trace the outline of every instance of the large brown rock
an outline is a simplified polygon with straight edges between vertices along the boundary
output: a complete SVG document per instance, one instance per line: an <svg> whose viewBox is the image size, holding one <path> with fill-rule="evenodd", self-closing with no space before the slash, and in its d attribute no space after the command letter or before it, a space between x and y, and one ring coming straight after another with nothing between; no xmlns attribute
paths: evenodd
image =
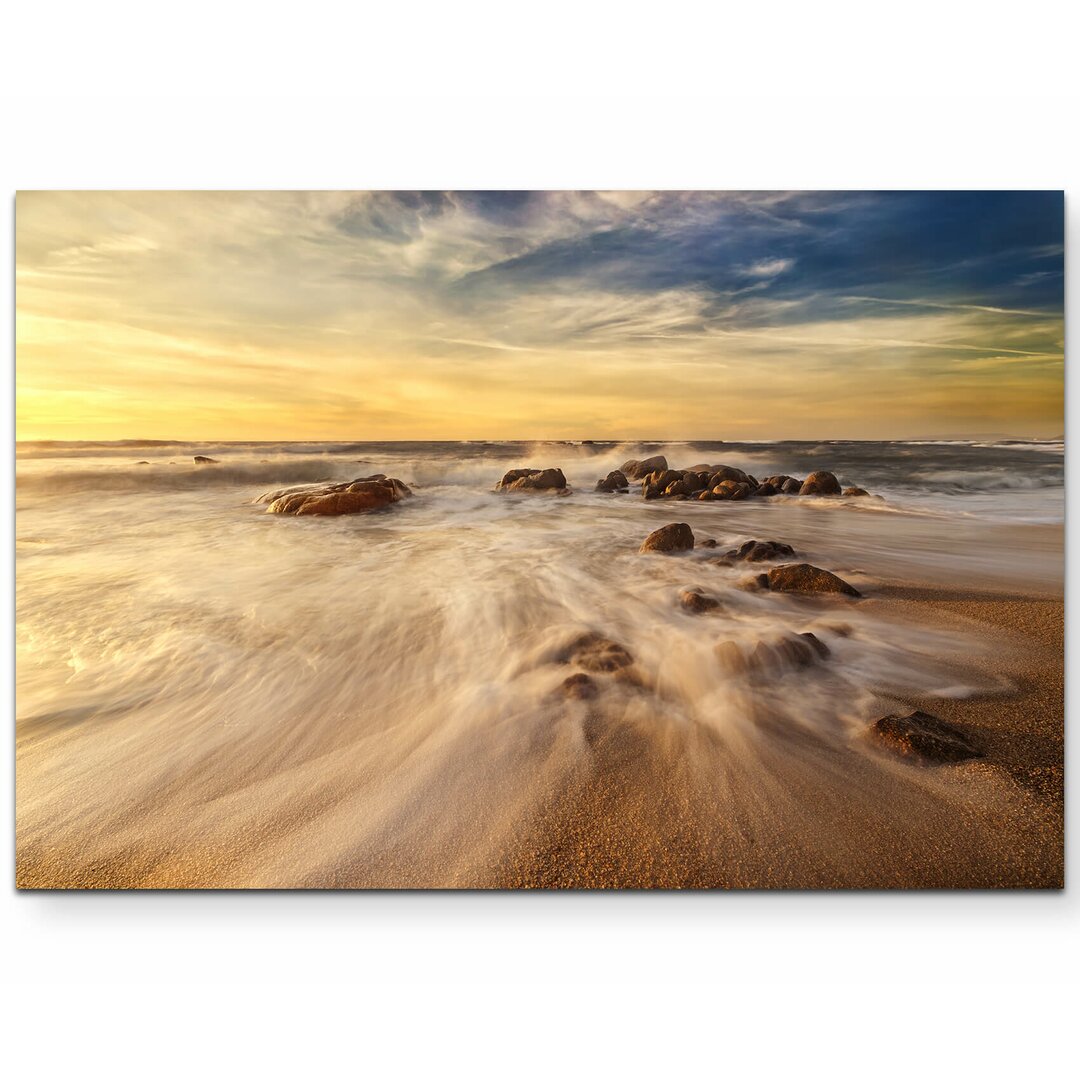
<svg viewBox="0 0 1080 1080"><path fill-rule="evenodd" d="M257 501L269 501L268 512L305 516L333 516L363 512L380 509L411 495L411 490L401 480L379 475L336 484L286 489L265 494Z"/></svg>
<svg viewBox="0 0 1080 1080"><path fill-rule="evenodd" d="M658 455L642 460L629 460L622 466L620 471L630 480L642 480L651 472L668 470L667 458L662 455Z"/></svg>
<svg viewBox="0 0 1080 1080"><path fill-rule="evenodd" d="M812 593L836 593L856 597L861 595L854 587L833 573L806 563L777 566L761 576L759 583L773 591Z"/></svg>
<svg viewBox="0 0 1080 1080"><path fill-rule="evenodd" d="M568 491L564 474L557 468L539 469L527 468L508 471L498 483L494 489L499 492L563 492Z"/></svg>
<svg viewBox="0 0 1080 1080"><path fill-rule="evenodd" d="M800 496L811 495L828 496L841 494L841 487L835 475L827 471L817 471L810 474L804 481L799 492Z"/></svg>
<svg viewBox="0 0 1080 1080"><path fill-rule="evenodd" d="M742 470L730 466L720 465L714 467L710 470L709 485L713 489L722 482L729 480L742 484L750 484L751 478Z"/></svg>
<svg viewBox="0 0 1080 1080"><path fill-rule="evenodd" d="M595 488L596 492L615 493L628 492L628 481L626 476L620 470L616 470L609 473L605 479L598 480Z"/></svg>
<svg viewBox="0 0 1080 1080"><path fill-rule="evenodd" d="M640 553L656 552L661 553L668 553L692 550L694 546L694 537L690 526L685 523L674 523L662 527L649 534L640 547Z"/></svg>
<svg viewBox="0 0 1080 1080"><path fill-rule="evenodd" d="M972 739L957 728L927 713L916 711L906 715L888 715L877 720L871 729L876 738L890 749L904 757L928 764L952 763L983 756L982 751Z"/></svg>

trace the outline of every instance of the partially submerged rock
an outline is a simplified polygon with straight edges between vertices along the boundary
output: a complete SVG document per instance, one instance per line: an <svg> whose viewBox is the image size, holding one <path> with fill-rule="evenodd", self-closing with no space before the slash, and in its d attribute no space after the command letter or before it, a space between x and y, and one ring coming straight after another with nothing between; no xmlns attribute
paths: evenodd
<svg viewBox="0 0 1080 1080"><path fill-rule="evenodd" d="M620 471L630 480L641 480L649 473L659 470L666 470L668 466L667 459L662 455L658 455L642 460L630 460L623 464Z"/></svg>
<svg viewBox="0 0 1080 1080"><path fill-rule="evenodd" d="M707 595L699 588L689 588L679 591L679 605L686 611L692 614L706 614L720 609L722 605L720 601L714 597Z"/></svg>
<svg viewBox="0 0 1080 1080"><path fill-rule="evenodd" d="M727 552L724 557L728 559L754 563L794 557L796 553L791 546L775 541L748 540L738 548Z"/></svg>
<svg viewBox="0 0 1080 1080"><path fill-rule="evenodd" d="M609 639L598 633L590 631L577 637L561 650L555 657L557 662L574 664L588 672L599 673L610 673L633 665L633 657L622 645Z"/></svg>
<svg viewBox="0 0 1080 1080"><path fill-rule="evenodd" d="M628 492L628 482L627 478L622 471L616 470L609 473L606 478L597 481L595 490L598 492L611 493L623 493Z"/></svg>
<svg viewBox="0 0 1080 1080"><path fill-rule="evenodd" d="M363 512L379 509L412 495L411 489L400 480L378 475L330 485L307 485L297 488L288 488L262 495L258 502L269 502L268 512L304 516L333 516Z"/></svg>
<svg viewBox="0 0 1080 1080"><path fill-rule="evenodd" d="M830 649L811 632L795 634L787 634L768 640L759 641L753 644L741 644L731 640L720 641L713 649L722 666L731 674L777 677L812 666L830 657Z"/></svg>
<svg viewBox="0 0 1080 1080"><path fill-rule="evenodd" d="M196 465L201 465L216 464L220 463L218 460L211 457L200 455L194 455L193 460Z"/></svg>
<svg viewBox="0 0 1080 1080"><path fill-rule="evenodd" d="M812 593L835 593L856 597L862 596L854 587L833 573L806 563L778 566L759 576L757 581L760 586L774 591Z"/></svg>
<svg viewBox="0 0 1080 1080"><path fill-rule="evenodd" d="M596 682L590 675L583 673L577 673L566 678L554 691L554 695L571 700L588 700L596 697L600 689Z"/></svg>
<svg viewBox="0 0 1080 1080"><path fill-rule="evenodd" d="M692 550L694 546L694 537L690 526L685 523L672 523L654 531L644 540L640 548L640 553L656 552L661 553L668 553Z"/></svg>
<svg viewBox="0 0 1080 1080"><path fill-rule="evenodd" d="M540 469L527 468L511 470L506 473L496 486L494 491L503 492L550 492L563 493L568 491L565 477L561 469L556 468Z"/></svg>
<svg viewBox="0 0 1080 1080"><path fill-rule="evenodd" d="M876 720L871 729L875 737L890 749L904 757L928 764L953 763L983 756L981 749L972 739L959 729L925 712L915 711L907 715L889 715Z"/></svg>
<svg viewBox="0 0 1080 1080"><path fill-rule="evenodd" d="M809 495L828 496L841 494L841 487L835 475L827 471L817 471L810 474L805 480L801 486L799 494L804 496Z"/></svg>
<svg viewBox="0 0 1080 1080"><path fill-rule="evenodd" d="M842 490L842 495L846 497L862 497L869 496L869 492L859 487L849 487Z"/></svg>

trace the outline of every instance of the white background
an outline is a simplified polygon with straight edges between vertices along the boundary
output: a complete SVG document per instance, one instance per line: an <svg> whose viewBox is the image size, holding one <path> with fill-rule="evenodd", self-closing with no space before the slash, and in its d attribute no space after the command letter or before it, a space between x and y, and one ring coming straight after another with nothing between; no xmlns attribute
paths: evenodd
<svg viewBox="0 0 1080 1080"><path fill-rule="evenodd" d="M680 3L412 4L61 2L11 8L4 14L2 195L20 188L603 187L750 188L1063 187L1074 199L1080 183L1075 17L1064 3L773 3L732 6ZM408 894L16 894L13 886L12 799L4 798L1 962L7 1056L15 1076L464 1075L1008 1076L1074 1069L1079 907L1075 889L1061 894ZM11 284L12 202L2 216L4 284ZM11 618L3 623L5 669L11 673ZM12 505L10 457L2 476L5 513ZM10 456L13 432L9 401L3 449ZM13 307L3 309L9 351ZM9 737L4 778L13 776ZM11 522L2 539L11 560Z"/></svg>

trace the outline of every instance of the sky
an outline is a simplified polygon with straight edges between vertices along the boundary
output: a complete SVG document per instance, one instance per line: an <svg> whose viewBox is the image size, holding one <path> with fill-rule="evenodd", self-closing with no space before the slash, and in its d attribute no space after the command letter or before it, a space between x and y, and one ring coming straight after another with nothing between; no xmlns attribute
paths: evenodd
<svg viewBox="0 0 1080 1080"><path fill-rule="evenodd" d="M921 438L1002 435L1053 437L1063 432L1063 195L1057 192L19 192L16 201L16 415L17 439L678 439Z"/></svg>

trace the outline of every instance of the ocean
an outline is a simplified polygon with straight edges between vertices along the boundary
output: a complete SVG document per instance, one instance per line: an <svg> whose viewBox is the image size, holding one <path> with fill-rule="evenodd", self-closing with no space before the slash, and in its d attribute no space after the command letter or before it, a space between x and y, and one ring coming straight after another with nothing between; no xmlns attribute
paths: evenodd
<svg viewBox="0 0 1080 1080"><path fill-rule="evenodd" d="M16 460L17 822L20 861L63 866L63 882L227 886L478 886L500 883L534 840L534 826L588 771L597 740L611 727L647 732L674 755L704 737L727 749L708 766L723 805L752 824L790 803L794 775L825 785L833 747L854 746L885 695L967 696L1008 690L986 655L1007 646L974 632L917 624L873 603L874 588L884 582L1061 595L1064 450L1062 442L515 442L196 443L20 442ZM708 460L764 475L828 469L876 498L776 498L702 504L595 493L595 482L626 461L660 453L677 469ZM841 605L744 590L748 569L707 558L751 538L780 541L864 591L871 601ZM269 514L257 498L270 488L378 473L405 480L416 496L375 513L320 519ZM828 646L829 662L760 682L718 666L716 646L727 640L743 645L811 632ZM612 682L594 703L561 698L567 642L586 632L616 641L633 657L636 682ZM563 468L572 495L498 495L492 489L505 470L526 466ZM637 553L649 531L678 520L719 546L674 559ZM722 605L708 617L689 615L677 602L685 587L702 588ZM795 744L762 735L779 725L801 734ZM867 765L865 789L872 801L875 772ZM193 455L213 456L219 464L196 466Z"/></svg>

